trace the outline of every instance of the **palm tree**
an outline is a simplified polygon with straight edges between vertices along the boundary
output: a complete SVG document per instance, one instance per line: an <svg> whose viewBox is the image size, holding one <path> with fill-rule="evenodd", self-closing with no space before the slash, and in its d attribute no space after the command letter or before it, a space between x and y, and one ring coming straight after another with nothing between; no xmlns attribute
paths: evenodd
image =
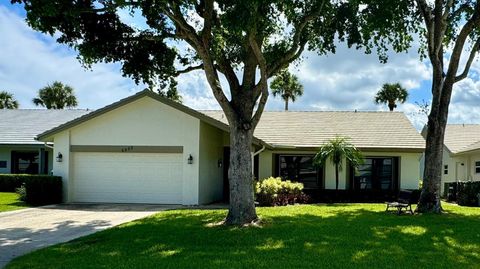
<svg viewBox="0 0 480 269"><path fill-rule="evenodd" d="M405 103L408 97L408 93L406 89L402 87L399 83L391 84L386 83L382 87L377 93L374 99L375 103L378 104L388 104L390 111L392 111L397 107L396 102Z"/></svg>
<svg viewBox="0 0 480 269"><path fill-rule="evenodd" d="M339 180L339 173L342 169L342 162L344 158L351 166L355 168L363 163L363 156L359 150L355 146L349 142L347 137L336 136L335 138L331 139L325 144L321 147L318 153L314 156L313 163L317 166L324 166L327 160L330 159L332 163L335 167L336 187L336 191L338 194Z"/></svg>
<svg viewBox="0 0 480 269"><path fill-rule="evenodd" d="M43 106L49 109L60 109L76 107L78 104L73 88L67 85L62 84L61 82L56 81L43 88L38 91L38 97L32 100L35 105L39 106Z"/></svg>
<svg viewBox="0 0 480 269"><path fill-rule="evenodd" d="M303 87L300 83L298 77L292 74L286 69L284 69L278 74L272 82L270 86L271 87L273 96L275 97L279 94L285 102L285 111L288 111L288 105L289 101L295 102L298 97L303 95Z"/></svg>
<svg viewBox="0 0 480 269"><path fill-rule="evenodd" d="M0 94L0 109L17 109L19 106L18 102L15 98L14 100L13 94L10 93L6 91L1 91Z"/></svg>

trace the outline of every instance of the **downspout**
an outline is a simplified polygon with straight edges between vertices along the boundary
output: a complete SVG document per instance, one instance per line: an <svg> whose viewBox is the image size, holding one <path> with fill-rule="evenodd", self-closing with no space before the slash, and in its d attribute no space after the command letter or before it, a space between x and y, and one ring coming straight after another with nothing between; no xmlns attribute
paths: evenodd
<svg viewBox="0 0 480 269"><path fill-rule="evenodd" d="M251 159L252 163L252 177L256 176L254 174L254 168L255 166L254 161L254 157L256 156L265 150L266 146L265 148L265 144L264 146L263 144L261 149L257 151L252 153L252 158L251 156L252 160Z"/></svg>
<svg viewBox="0 0 480 269"><path fill-rule="evenodd" d="M54 147L50 145L46 142L44 142L44 146L47 148L54 149Z"/></svg>

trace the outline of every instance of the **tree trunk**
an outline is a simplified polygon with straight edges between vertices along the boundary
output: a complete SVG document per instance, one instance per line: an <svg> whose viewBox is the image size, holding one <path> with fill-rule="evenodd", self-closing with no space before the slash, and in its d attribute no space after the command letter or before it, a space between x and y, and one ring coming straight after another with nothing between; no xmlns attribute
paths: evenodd
<svg viewBox="0 0 480 269"><path fill-rule="evenodd" d="M418 212L426 212L441 213L442 211L440 196L441 188L443 154L444 138L448 115L448 109L450 96L439 98L434 102L439 104L434 106L432 101L432 109L428 119L426 143L425 156L425 161L422 191L420 197L417 209ZM442 83L442 79L438 78L436 83L434 83L433 87L438 87L442 89L434 89L434 92L451 92L452 84Z"/></svg>
<svg viewBox="0 0 480 269"><path fill-rule="evenodd" d="M288 100L285 100L285 111L288 111Z"/></svg>
<svg viewBox="0 0 480 269"><path fill-rule="evenodd" d="M229 211L226 220L226 224L233 225L241 225L250 223L258 219L255 208L254 201L254 192L252 170L251 148L253 137L253 129L246 130L241 127L241 123L236 124L231 124L230 143L230 164L228 173L229 179L229 185L230 196Z"/></svg>
<svg viewBox="0 0 480 269"><path fill-rule="evenodd" d="M390 112L394 111L395 105L395 103L389 102L388 106L390 111L392 111Z"/></svg>
<svg viewBox="0 0 480 269"><path fill-rule="evenodd" d="M336 185L336 192L335 192L337 199L338 197L339 181L339 168L338 164L335 165L335 169Z"/></svg>

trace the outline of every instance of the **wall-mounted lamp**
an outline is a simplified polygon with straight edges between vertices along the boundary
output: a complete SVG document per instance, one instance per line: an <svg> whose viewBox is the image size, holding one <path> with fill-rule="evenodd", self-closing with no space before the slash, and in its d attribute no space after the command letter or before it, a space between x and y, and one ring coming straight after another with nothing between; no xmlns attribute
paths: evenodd
<svg viewBox="0 0 480 269"><path fill-rule="evenodd" d="M222 159L218 159L217 166L218 164L218 168L221 168L223 166L223 162Z"/></svg>
<svg viewBox="0 0 480 269"><path fill-rule="evenodd" d="M60 152L57 154L56 161L58 162L62 162L63 158L63 156Z"/></svg>
<svg viewBox="0 0 480 269"><path fill-rule="evenodd" d="M193 164L193 157L190 153L189 156L187 159L187 163L189 164Z"/></svg>

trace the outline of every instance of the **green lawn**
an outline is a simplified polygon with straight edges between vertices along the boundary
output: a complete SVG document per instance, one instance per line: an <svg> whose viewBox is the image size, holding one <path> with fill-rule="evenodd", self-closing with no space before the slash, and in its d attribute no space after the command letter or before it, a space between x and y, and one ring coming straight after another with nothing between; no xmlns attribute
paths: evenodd
<svg viewBox="0 0 480 269"><path fill-rule="evenodd" d="M29 206L24 203L24 202L19 200L19 198L18 194L14 193L6 192L0 192L0 212L15 210L25 208Z"/></svg>
<svg viewBox="0 0 480 269"><path fill-rule="evenodd" d="M307 205L257 209L265 224L260 227L237 228L213 225L225 216L226 210L179 210L164 212L148 218L133 222L67 243L47 248L16 259L7 268L222 268L342 268L480 268L480 209L445 205L447 213L442 215L397 215L384 213L384 204L349 204L344 205Z"/></svg>

